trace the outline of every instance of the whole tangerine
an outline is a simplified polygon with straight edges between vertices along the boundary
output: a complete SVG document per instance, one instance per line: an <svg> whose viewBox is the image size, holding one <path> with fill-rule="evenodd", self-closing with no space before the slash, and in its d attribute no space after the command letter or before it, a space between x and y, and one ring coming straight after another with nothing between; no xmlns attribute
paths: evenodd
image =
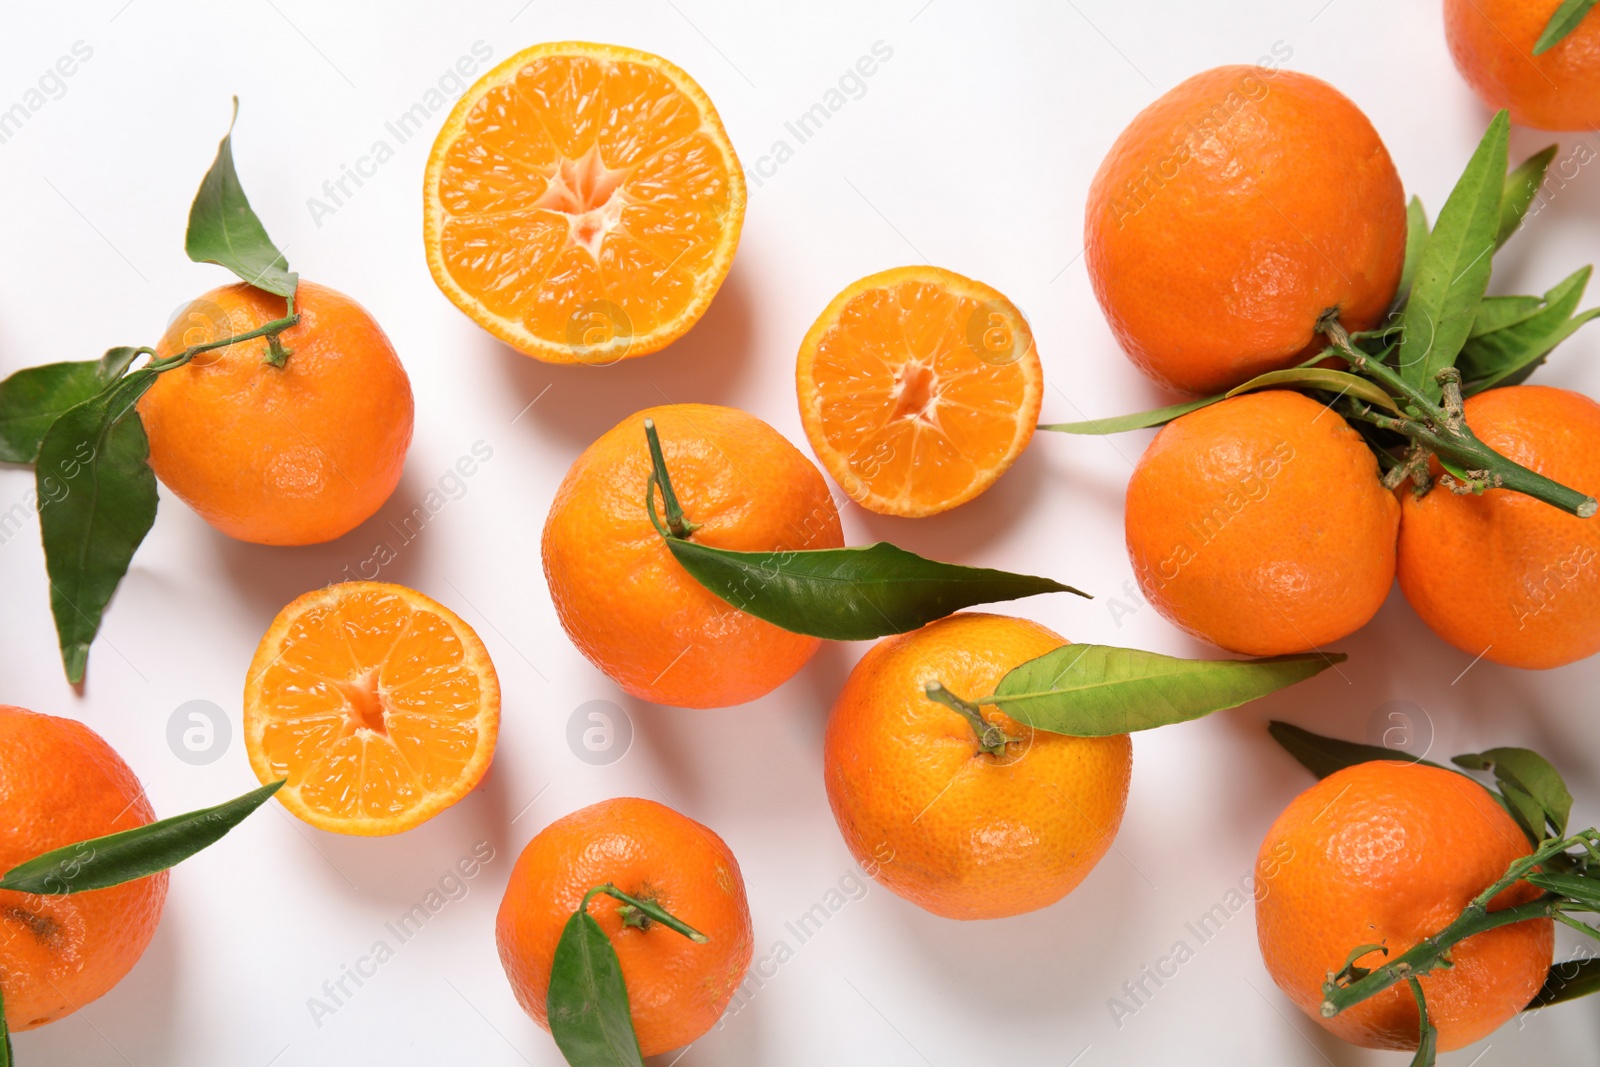
<svg viewBox="0 0 1600 1067"><path fill-rule="evenodd" d="M28 1030L60 1019L110 991L134 967L155 934L167 893L168 872L161 872L108 888L61 895L37 895L0 889L0 986L4 995L5 1021L12 1031ZM140 783L125 761L95 732L78 721L35 713L15 706L0 706L0 803L6 814L0 825L0 873L49 851L151 823L155 815Z"/></svg>
<svg viewBox="0 0 1600 1067"><path fill-rule="evenodd" d="M384 332L359 304L335 290L301 280L295 303L301 321L278 335L289 356L279 367L266 360L267 341L259 338L200 353L190 363L161 373L137 405L149 439L150 463L159 479L215 528L242 541L275 545L304 545L334 540L366 520L386 501L398 483L413 430L413 400L409 380ZM286 315L285 299L242 283L211 290L180 310L155 348L157 358L171 357L189 347L252 331Z"/></svg>
<svg viewBox="0 0 1600 1067"><path fill-rule="evenodd" d="M1402 492L1397 577L1408 602L1435 633L1466 653L1511 666L1540 669L1564 665L1600 652L1600 530L1593 519L1580 519L1532 497L1504 489L1488 489L1480 496L1456 494L1438 486L1421 498ZM1560 483L1589 494L1600 492L1600 404L1576 392L1543 386L1520 385L1488 390L1465 400L1465 421L1490 448Z"/></svg>
<svg viewBox="0 0 1600 1067"><path fill-rule="evenodd" d="M1301 1010L1341 1039L1370 1048L1411 1049L1417 1047L1419 1023L1414 997L1403 982L1328 1019L1321 1015L1324 982L1359 945L1383 944L1391 960L1443 928L1532 848L1520 828L1482 786L1451 770L1396 761L1374 761L1341 769L1300 794L1273 823L1260 849L1255 869L1257 932L1263 960L1274 981ZM1531 919L1479 933L1458 943L1449 953L1454 966L1421 977L1430 1019L1439 1029L1439 1048L1453 1050L1481 1039L1525 1008L1544 981L1553 956L1553 925L1550 919ZM1512 885L1490 902L1491 911L1533 900L1540 892L1526 882ZM1386 958L1375 952L1359 962L1375 968Z"/></svg>
<svg viewBox="0 0 1600 1067"><path fill-rule="evenodd" d="M1027 727L991 706L981 709L985 721L997 725L1008 740L996 754L983 749L973 724L956 711L928 697L925 687L935 681L969 702L988 696L1009 670L1067 644L1060 636L1028 620L978 613L960 613L876 643L853 669L832 710L824 738L824 774L830 805L848 848L866 873L898 895L935 914L960 920L1012 916L1053 904L1079 885L1109 849L1123 815L1131 772L1131 743L1127 736L1069 737Z"/></svg>
<svg viewBox="0 0 1600 1067"><path fill-rule="evenodd" d="M684 404L652 408L628 417L589 446L568 471L547 516L542 545L544 571L560 622L578 649L627 692L655 703L697 708L730 706L758 698L786 681L812 657L821 642L742 612L704 587L676 561L646 512L646 484L653 469L643 426L647 418L655 422L671 482L687 519L698 525L691 539L713 547L752 551L780 551L843 547L843 535L836 506L818 469L769 425L744 412L718 405Z"/></svg>
<svg viewBox="0 0 1600 1067"><path fill-rule="evenodd" d="M556 948L566 923L592 888L609 883L633 897L653 902L709 939L701 944L663 927L608 895L596 895L587 908L616 951L641 1052L647 1057L688 1045L715 1025L743 978L752 956L753 934L743 881L736 859L721 838L707 827L655 801L621 797L592 805L552 822L529 842L516 862L496 920L498 952L519 1004L540 1026L548 1029L547 998Z"/></svg>
<svg viewBox="0 0 1600 1067"><path fill-rule="evenodd" d="M1177 418L1159 432L1135 467L1126 491L1125 526L1129 556L1142 592L1160 614L1194 636L1234 652L1264 656L1311 651L1356 631L1378 611L1394 581L1399 505L1381 483L1376 458L1361 436L1334 412L1298 391L1268 390L1227 399Z"/></svg>
<svg viewBox="0 0 1600 1067"><path fill-rule="evenodd" d="M1117 339L1133 362L1160 384L1190 393L1220 392L1261 373L1299 363L1318 349L1317 319L1334 307L1349 330L1370 329L1385 315L1401 277L1407 232L1403 188L1386 148L1362 110L1330 85L1309 75L1261 67L1225 65L1187 79L1140 113L1119 136L1091 182L1085 224L1086 262L1095 293Z"/></svg>

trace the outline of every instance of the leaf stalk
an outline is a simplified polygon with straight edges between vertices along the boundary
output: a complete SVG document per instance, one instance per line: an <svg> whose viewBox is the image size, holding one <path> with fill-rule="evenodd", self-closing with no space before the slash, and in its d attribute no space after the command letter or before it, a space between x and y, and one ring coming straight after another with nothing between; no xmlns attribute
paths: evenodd
<svg viewBox="0 0 1600 1067"><path fill-rule="evenodd" d="M1600 507L1595 498L1556 482L1496 452L1478 438L1463 418L1459 370L1450 366L1439 373L1443 396L1439 404L1384 362L1356 348L1333 309L1318 322L1318 330L1328 337L1332 351L1346 360L1357 373L1366 375L1406 402L1407 414L1396 416L1376 412L1368 404L1346 397L1342 406L1347 415L1408 437L1410 441L1469 474L1463 492L1480 493L1489 488L1505 488L1528 495L1581 518L1590 518ZM1414 471L1420 467L1414 452L1406 465ZM1426 483L1414 482L1420 494Z"/></svg>

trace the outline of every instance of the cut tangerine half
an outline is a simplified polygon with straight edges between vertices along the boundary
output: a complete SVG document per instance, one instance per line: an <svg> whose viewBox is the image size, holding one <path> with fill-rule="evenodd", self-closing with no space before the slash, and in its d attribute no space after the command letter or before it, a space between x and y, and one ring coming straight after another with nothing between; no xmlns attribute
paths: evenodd
<svg viewBox="0 0 1600 1067"><path fill-rule="evenodd" d="M797 376L801 421L811 445L828 472L853 500L876 513L911 517L931 515L965 503L984 491L1013 463L1034 433L1042 400L1042 369L1027 320L1004 295L982 283L933 266L909 266L881 272L857 281L838 294L813 324L800 347Z"/></svg>
<svg viewBox="0 0 1600 1067"><path fill-rule="evenodd" d="M729 270L742 225L747 194L742 169L710 99L686 73L659 56L618 46L565 41L529 47L489 71L458 101L433 145L424 179L424 236L434 281L459 308L495 336L526 354L549 362L607 364L656 351L686 332L703 313Z"/></svg>
<svg viewBox="0 0 1600 1067"><path fill-rule="evenodd" d="M292 814L321 829L357 835L395 834L419 824L459 800L481 780L493 756L499 723L500 689L492 662L475 632L450 610L416 591L384 582L347 582L304 594L281 611L262 639L252 661L244 697L244 738L253 770L263 783L289 779L276 796Z"/></svg>

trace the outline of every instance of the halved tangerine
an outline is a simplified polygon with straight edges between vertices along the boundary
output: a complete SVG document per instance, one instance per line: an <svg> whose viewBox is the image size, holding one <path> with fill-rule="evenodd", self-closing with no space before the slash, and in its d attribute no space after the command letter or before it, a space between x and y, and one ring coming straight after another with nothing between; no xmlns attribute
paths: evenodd
<svg viewBox="0 0 1600 1067"><path fill-rule="evenodd" d="M1034 433L1042 400L1042 369L1028 322L1005 296L985 284L933 266L908 266L873 274L850 285L833 299L808 332L798 353L797 380L801 420L810 443L826 469L850 497L869 510L887 515L926 516L958 506L986 490L1014 461Z"/></svg>
<svg viewBox="0 0 1600 1067"><path fill-rule="evenodd" d="M263 783L288 778L277 797L289 811L318 828L356 835L396 834L431 818L469 792L485 774L495 749L501 692L493 665L476 633L453 612L420 593L388 582L348 582L307 593L284 608L264 635L252 661L244 695L244 738L253 770Z"/></svg>
<svg viewBox="0 0 1600 1067"><path fill-rule="evenodd" d="M711 100L685 72L659 56L618 46L578 42L536 44L486 73L457 103L433 144L424 179L424 226L428 261L435 281L452 301L485 329L526 354L555 363L607 363L656 351L687 331L705 310L730 268L747 201L743 172Z"/></svg>

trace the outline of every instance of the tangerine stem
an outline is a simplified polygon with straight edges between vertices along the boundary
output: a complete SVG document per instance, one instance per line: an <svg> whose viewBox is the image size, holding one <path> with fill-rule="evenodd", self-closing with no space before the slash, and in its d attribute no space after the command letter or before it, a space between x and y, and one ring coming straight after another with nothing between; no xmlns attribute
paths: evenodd
<svg viewBox="0 0 1600 1067"><path fill-rule="evenodd" d="M1345 410L1351 416L1400 434L1469 473L1468 490L1477 494L1488 488L1503 488L1526 494L1583 519L1593 516L1600 507L1595 498L1562 485L1500 454L1481 441L1460 415L1460 372L1452 366L1439 373L1446 406L1436 403L1384 362L1354 347L1348 333L1331 314L1320 321L1317 328L1328 337L1331 349L1347 361L1356 372L1367 376L1407 403L1413 414L1400 417L1381 414L1362 403L1347 398Z"/></svg>
<svg viewBox="0 0 1600 1067"><path fill-rule="evenodd" d="M227 346L262 336L270 336L275 344L279 333L298 324L300 320L299 314L291 314L281 319L275 320L253 330L221 340L194 345L173 356L152 360L145 369L161 372L185 365L202 352Z"/></svg>
<svg viewBox="0 0 1600 1067"><path fill-rule="evenodd" d="M653 419L645 418L644 426L652 461L654 481L660 487L663 499L666 525L672 536L685 540L699 525L687 521L672 486L659 439ZM653 494L647 486L647 492L653 502Z"/></svg>
<svg viewBox="0 0 1600 1067"><path fill-rule="evenodd" d="M609 895L622 903L623 923L646 930L650 921L658 922L697 943L705 944L710 938L671 914L654 901L634 897L609 882L592 888L583 898L579 910L586 910L593 897L602 894Z"/></svg>
<svg viewBox="0 0 1600 1067"><path fill-rule="evenodd" d="M1479 933L1531 919L1554 917L1569 898L1548 894L1529 902L1491 912L1488 905L1496 896L1554 857L1578 845L1588 846L1597 831L1590 829L1572 837L1548 841L1532 853L1511 863L1504 875L1473 899L1457 918L1433 936L1424 939L1388 963L1369 971L1354 966L1354 960L1324 983L1320 1015L1329 1019L1393 986L1452 965L1448 954L1458 943Z"/></svg>
<svg viewBox="0 0 1600 1067"><path fill-rule="evenodd" d="M981 752L998 757L1004 753L1006 745L1017 740L1005 734L997 724L985 720L977 706L955 695L935 679L925 684L924 691L928 699L943 705L963 716L974 729Z"/></svg>

